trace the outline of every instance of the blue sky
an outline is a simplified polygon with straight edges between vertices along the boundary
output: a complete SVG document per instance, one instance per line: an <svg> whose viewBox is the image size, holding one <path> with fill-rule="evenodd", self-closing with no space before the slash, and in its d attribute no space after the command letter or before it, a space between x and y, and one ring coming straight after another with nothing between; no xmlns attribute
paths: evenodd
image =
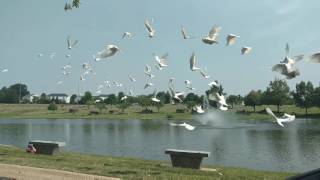
<svg viewBox="0 0 320 180"><path fill-rule="evenodd" d="M309 55L320 50L320 26L316 19L320 1L312 0L307 1L297 0L270 0L266 1L244 0L235 1L229 0L220 1L216 0L187 0L183 1L159 0L119 0L115 1L99 0L81 1L80 8L65 12L63 8L66 1L59 0L51 1L36 0L20 1L15 0L11 1L2 1L0 8L0 69L8 68L8 72L0 74L0 86L7 86L20 81L27 84L31 93L48 93L65 92L69 94L77 93L78 82L81 93L88 90L94 93L97 86L107 80L120 82L124 84L123 88L115 87L110 89L104 88L101 93L105 94L132 89L135 94L151 94L155 88L160 91L168 89L168 78L175 77L176 90L185 90L184 80L188 79L192 81L197 93L202 94L208 87L209 81L216 80L222 83L225 91L229 94L245 94L253 89L265 89L271 80L277 77L284 78L278 74L271 71L271 67L284 58L284 46L287 41L290 45L290 55L304 54ZM301 80L312 81L315 85L319 85L320 64L314 64L303 61L297 65L301 72L301 76L287 82L292 87ZM123 51L110 59L97 62L93 60L92 55L101 50L107 44L117 44ZM220 44L211 46L204 44L201 40L215 24L222 27L219 38ZM208 73L212 78L208 80L203 79L198 72L191 72L189 68L189 58L193 51L196 53L199 66L207 68ZM154 60L152 53L163 54L169 52L168 68L160 72L153 68ZM156 77L152 81L156 87L145 90L143 88L148 78L144 75L143 71L146 64L152 65L153 71ZM86 77L86 81L80 82L81 67L84 62L90 63L97 74ZM155 39L149 39L144 24L145 19L154 19L153 24L156 30ZM234 46L225 47L225 36L230 33L241 35ZM67 50L66 39L68 35L80 42L73 50ZM185 27L190 34L197 38L189 40L183 40L180 33L181 26ZM66 64L72 64L72 74L67 76L62 75L61 67ZM240 55L241 46L249 46L253 48L252 53L245 56ZM134 39L121 39L122 34L125 30L134 33ZM129 81L128 74L136 76L137 82L133 83ZM48 58L53 51L57 54L54 59ZM38 58L37 53L43 53L44 57ZM65 58L65 54L70 54L72 58ZM60 80L64 80L61 85L55 83Z"/></svg>

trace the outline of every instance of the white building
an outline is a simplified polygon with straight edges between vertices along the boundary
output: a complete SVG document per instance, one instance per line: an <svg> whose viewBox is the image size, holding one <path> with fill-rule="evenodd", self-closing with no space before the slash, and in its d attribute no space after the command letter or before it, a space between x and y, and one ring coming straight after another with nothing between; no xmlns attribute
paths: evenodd
<svg viewBox="0 0 320 180"><path fill-rule="evenodd" d="M56 100L66 103L70 103L70 98L67 94L63 93L53 93L48 95L47 94L47 98L50 100L54 99L54 100L58 99Z"/></svg>
<svg viewBox="0 0 320 180"><path fill-rule="evenodd" d="M24 96L23 96L21 100L24 102L33 103L35 103L33 102L37 99L40 99L40 96L35 94L29 94Z"/></svg>

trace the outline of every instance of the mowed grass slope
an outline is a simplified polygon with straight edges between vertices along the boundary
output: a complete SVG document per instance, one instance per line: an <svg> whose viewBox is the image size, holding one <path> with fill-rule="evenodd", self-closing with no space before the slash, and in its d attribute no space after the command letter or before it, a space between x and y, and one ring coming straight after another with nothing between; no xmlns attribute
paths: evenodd
<svg viewBox="0 0 320 180"><path fill-rule="evenodd" d="M22 149L5 146L0 146L0 163L7 164L12 164L61 170L91 174L114 177L117 177L125 179L182 179L198 180L207 179L232 179L237 180L241 179L245 180L268 179L268 180L275 179L283 179L296 174L294 173L285 173L261 171L238 168L212 167L205 167L209 170L196 170L180 168L172 168L169 162L144 160L140 159L116 157L112 157L97 155L87 155L76 153L61 152L53 156L28 154ZM214 169L218 171L211 171Z"/></svg>
<svg viewBox="0 0 320 180"><path fill-rule="evenodd" d="M93 119L167 119L169 115L173 119L191 119L192 115L189 113L176 113L176 108L186 108L182 105L166 105L160 109L159 113L155 107L150 107L147 109L152 109L154 113L148 114L141 113L142 108L139 106L131 106L122 113L120 109L115 106L106 105L106 108L102 109L101 114L95 115L89 115L92 110L100 112L98 108L94 105L89 106L85 105L76 105L64 104L58 105L58 110L52 111L47 110L48 104L0 104L0 118L8 118L27 119L31 118L38 119ZM78 109L77 113L70 113L68 109ZM110 113L109 111L114 111L114 113Z"/></svg>

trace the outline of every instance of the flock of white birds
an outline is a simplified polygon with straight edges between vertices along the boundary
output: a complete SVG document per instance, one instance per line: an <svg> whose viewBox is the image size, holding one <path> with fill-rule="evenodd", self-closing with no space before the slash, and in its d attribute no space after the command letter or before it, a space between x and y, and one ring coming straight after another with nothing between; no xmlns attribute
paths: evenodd
<svg viewBox="0 0 320 180"><path fill-rule="evenodd" d="M272 71L276 71L283 75L288 79L292 79L300 75L299 71L295 66L295 64L303 59L304 55L289 57L289 45L286 43L285 54L285 59L272 67ZM93 59L97 62L110 58L122 51L117 45L110 44L105 46L102 50L93 55ZM205 37L202 38L202 42L209 45L219 44L218 37L222 28L219 26L214 26ZM228 105L224 96L217 91L212 93L207 97L211 100L217 102L217 109L223 111L228 110ZM199 71L200 75L205 79L209 79L211 77L207 73L205 68L202 68L197 65L196 53L194 51L189 59L190 69L193 72ZM169 78L169 90L171 97L171 103L173 104L176 102L183 103L181 97L186 93L182 91L176 91L174 84L174 78ZM163 69L168 67L168 58L169 54L167 53L161 56L154 53L153 55L155 61L154 65L157 70L162 71ZM152 80L155 76L152 72L151 66L146 64L144 73L148 79L143 89L151 88L155 86ZM107 80L96 88L96 93L101 95L103 86L109 88L113 86L122 88L123 84L116 81L111 82ZM83 72L80 75L80 80L85 81L87 75L91 74L96 75L92 67L89 63L83 63L82 68ZM293 121L295 117L291 115L285 114L285 116L281 118L276 117L268 107L266 112L276 119L278 124L283 127L282 121L283 122ZM153 26L153 19L150 21L146 19L144 24L150 38L154 38L156 35L156 30ZM233 34L228 34L226 37L226 46L234 45L239 37L241 36ZM67 38L67 48L71 51L78 44L78 40L73 40L70 35ZM188 34L185 27L181 26L181 30L182 38L186 40L191 39L195 39L195 37ZM72 68L70 64L62 66L62 74L67 76L72 73ZM316 53L311 55L308 61L313 62L320 63L320 53ZM200 114L205 113L205 109L201 105L197 105L192 108L195 112ZM241 55L245 55L251 52L252 48L248 46L243 46L240 50ZM122 39L133 39L134 37L133 33L129 32L124 32L122 35ZM169 124L173 126L182 126L189 130L195 130L193 126L184 123L182 124ZM190 80L186 79L185 82L186 88L191 91L195 90ZM220 86L218 81L212 81L207 84L211 87L216 86L212 89L219 89ZM154 90L151 100L155 102L161 102L157 97L157 90ZM134 96L134 92L130 89L128 94L121 98L121 101L125 101L129 96ZM129 74L128 77L132 83L137 81L135 77ZM55 57L56 53L52 53L48 56L52 59ZM8 71L8 69L2 69L0 72L4 73ZM40 52L37 57L41 58L44 55ZM62 84L63 80L58 80L56 84ZM65 57L70 58L71 54L66 54ZM99 100L95 101L99 103Z"/></svg>

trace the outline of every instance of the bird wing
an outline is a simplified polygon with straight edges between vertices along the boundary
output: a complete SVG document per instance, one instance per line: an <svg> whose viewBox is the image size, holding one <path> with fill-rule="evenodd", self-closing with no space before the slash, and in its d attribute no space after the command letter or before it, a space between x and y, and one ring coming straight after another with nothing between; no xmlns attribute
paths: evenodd
<svg viewBox="0 0 320 180"><path fill-rule="evenodd" d="M174 97L175 94L173 86L170 84L169 85L169 90L172 98L173 97Z"/></svg>
<svg viewBox="0 0 320 180"><path fill-rule="evenodd" d="M191 130L191 131L195 129L195 127L190 125L186 123L184 123L184 125L187 130Z"/></svg>
<svg viewBox="0 0 320 180"><path fill-rule="evenodd" d="M312 54L310 57L310 60L309 61L316 63L320 63L320 53L314 53L316 54Z"/></svg>
<svg viewBox="0 0 320 180"><path fill-rule="evenodd" d="M196 55L195 57L195 52L193 52L190 58L190 69L193 70L194 65L195 67Z"/></svg>
<svg viewBox="0 0 320 180"><path fill-rule="evenodd" d="M160 59L167 59L169 55L169 53L166 53L162 55Z"/></svg>
<svg viewBox="0 0 320 180"><path fill-rule="evenodd" d="M269 107L267 107L266 110L266 112L277 120L278 123L278 118L277 118Z"/></svg>
<svg viewBox="0 0 320 180"><path fill-rule="evenodd" d="M146 29L147 27L148 32L153 32L154 31L148 20L146 20L145 23Z"/></svg>
<svg viewBox="0 0 320 180"><path fill-rule="evenodd" d="M71 44L70 41L70 34L67 38L67 44L69 48Z"/></svg>
<svg viewBox="0 0 320 180"><path fill-rule="evenodd" d="M286 52L286 56L288 56L289 52L289 45L290 44L286 43L285 52Z"/></svg>
<svg viewBox="0 0 320 180"><path fill-rule="evenodd" d="M78 42L78 39L77 41L76 39L72 45L73 48Z"/></svg>
<svg viewBox="0 0 320 180"><path fill-rule="evenodd" d="M277 64L272 67L272 71L275 71L283 74L283 73L287 72L287 68L286 64Z"/></svg>
<svg viewBox="0 0 320 180"><path fill-rule="evenodd" d="M204 70L200 69L200 72L203 77L204 77L208 76L202 71Z"/></svg>
<svg viewBox="0 0 320 180"><path fill-rule="evenodd" d="M145 70L147 70L145 71L149 73L150 71L151 73L151 67L148 65L146 65Z"/></svg>
<svg viewBox="0 0 320 180"><path fill-rule="evenodd" d="M216 37L219 33L221 29L221 27L213 27L209 32L208 37L212 38Z"/></svg>
<svg viewBox="0 0 320 180"><path fill-rule="evenodd" d="M294 56L293 59L295 63L301 61L304 57L304 55L296 55L298 56Z"/></svg>
<svg viewBox="0 0 320 180"><path fill-rule="evenodd" d="M184 27L182 27L181 32L183 36L183 39L188 39L188 37L186 31Z"/></svg>
<svg viewBox="0 0 320 180"><path fill-rule="evenodd" d="M235 43L237 37L238 36L229 34L226 38L227 43L225 44L227 45L231 45Z"/></svg>

